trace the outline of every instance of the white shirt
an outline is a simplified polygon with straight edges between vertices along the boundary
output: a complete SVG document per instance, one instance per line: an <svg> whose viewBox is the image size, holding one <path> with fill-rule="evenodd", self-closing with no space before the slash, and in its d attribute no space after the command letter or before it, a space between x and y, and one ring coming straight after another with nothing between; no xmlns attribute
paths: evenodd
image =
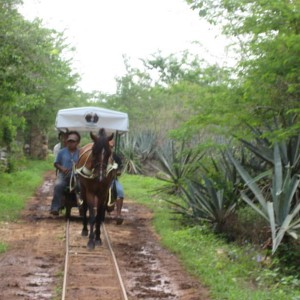
<svg viewBox="0 0 300 300"><path fill-rule="evenodd" d="M54 147L53 149L54 159L56 160L57 155L59 151L61 148L61 143L57 143Z"/></svg>

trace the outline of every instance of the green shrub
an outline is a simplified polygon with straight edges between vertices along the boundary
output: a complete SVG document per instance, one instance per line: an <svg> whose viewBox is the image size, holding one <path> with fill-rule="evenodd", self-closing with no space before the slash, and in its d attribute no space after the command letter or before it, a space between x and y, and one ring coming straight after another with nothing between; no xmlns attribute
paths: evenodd
<svg viewBox="0 0 300 300"><path fill-rule="evenodd" d="M0 242L0 254L7 251L7 244Z"/></svg>

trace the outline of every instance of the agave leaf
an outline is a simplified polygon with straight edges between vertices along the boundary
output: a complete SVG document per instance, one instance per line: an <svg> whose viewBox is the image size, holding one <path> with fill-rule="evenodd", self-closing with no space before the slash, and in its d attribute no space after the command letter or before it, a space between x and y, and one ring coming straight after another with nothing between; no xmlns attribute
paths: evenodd
<svg viewBox="0 0 300 300"><path fill-rule="evenodd" d="M291 226L294 230L295 228L295 230L300 228L300 224L299 220L297 222L296 220L293 224L292 222Z"/></svg>
<svg viewBox="0 0 300 300"><path fill-rule="evenodd" d="M269 221L269 220L267 216L265 211L261 209L250 199L249 198L245 193L246 192L242 191L241 194L242 199L249 205L265 219L268 221Z"/></svg>
<svg viewBox="0 0 300 300"><path fill-rule="evenodd" d="M185 190L184 191L186 195L189 200L189 204L192 209L196 219L200 219L204 221L210 221L210 220L212 216L209 208L206 204L206 201L204 201L203 196L195 191L195 187L193 185L189 185L189 189L190 193Z"/></svg>
<svg viewBox="0 0 300 300"><path fill-rule="evenodd" d="M257 182L266 177L270 177L272 175L272 171L271 169L266 171L265 171L259 174L255 177L253 178L253 182Z"/></svg>
<svg viewBox="0 0 300 300"><path fill-rule="evenodd" d="M265 212L267 211L267 206L266 201L261 191L258 186L253 180L253 179L248 173L241 165L238 161L234 159L230 152L228 152L228 155L230 159L235 166L239 173L242 177L244 179L245 183L251 190L254 194L256 198L259 202Z"/></svg>
<svg viewBox="0 0 300 300"><path fill-rule="evenodd" d="M277 214L279 226L283 221L284 219L291 211L291 207L294 196L299 186L299 181L300 183L299 176L294 175L291 179L289 174L286 175L287 179L285 181L283 188L283 193L281 197L280 198L276 198L276 200L281 202L278 205L278 210L274 212Z"/></svg>
<svg viewBox="0 0 300 300"><path fill-rule="evenodd" d="M291 213L291 216L293 220L298 214L300 210L300 203L298 203ZM298 218L297 221L300 222L300 218Z"/></svg>
<svg viewBox="0 0 300 300"><path fill-rule="evenodd" d="M165 157L165 156L160 153L158 153L159 157L161 163L165 173L167 173L170 177L174 178L175 177L173 173L173 171L170 164L169 163Z"/></svg>
<svg viewBox="0 0 300 300"><path fill-rule="evenodd" d="M219 208L218 201L217 191L214 189L212 185L210 180L206 177L204 177L205 184L208 192L210 196L212 201L211 203L215 208Z"/></svg>
<svg viewBox="0 0 300 300"><path fill-rule="evenodd" d="M292 219L292 215L288 215L285 219L283 223L280 227L278 232L272 240L272 253L273 255L276 251L282 240L284 236L288 230L289 228L289 224L291 223Z"/></svg>
<svg viewBox="0 0 300 300"><path fill-rule="evenodd" d="M224 204L224 196L223 198L224 193L223 190L216 190L209 179L205 177L204 179L205 181L206 188L209 194L209 201L206 200L207 203L206 203L210 210L210 215L214 217L214 218L217 222L222 220L224 219L223 217L225 209Z"/></svg>
<svg viewBox="0 0 300 300"><path fill-rule="evenodd" d="M222 190L218 190L216 194L217 198L216 204L217 202L217 208L220 210L224 209L223 208L224 191L223 189Z"/></svg>
<svg viewBox="0 0 300 300"><path fill-rule="evenodd" d="M167 199L166 202L167 202L173 205L173 206L181 209L184 210L186 209L186 207L174 201Z"/></svg>
<svg viewBox="0 0 300 300"><path fill-rule="evenodd" d="M300 141L300 134L292 136L286 141L282 141L282 147L284 147L286 148L287 158L288 162L292 164L297 164L297 161L299 156L300 150L299 151Z"/></svg>
<svg viewBox="0 0 300 300"><path fill-rule="evenodd" d="M288 234L295 239L298 239L298 234L294 231L288 231Z"/></svg>
<svg viewBox="0 0 300 300"><path fill-rule="evenodd" d="M293 201L294 197L299 185L300 180L298 175L294 175L291 179L291 168L287 167L285 176L284 180L283 185L280 192L275 193L275 188L271 189L272 196L273 200L275 213L278 225L282 224L286 216L290 213L292 201ZM278 178L274 173L273 180L273 185L275 185L275 183Z"/></svg>
<svg viewBox="0 0 300 300"><path fill-rule="evenodd" d="M299 175L295 175L292 177L291 184L286 186L288 196L289 196L288 200L289 206L290 207L292 200L299 186L300 181L300 177Z"/></svg>
<svg viewBox="0 0 300 300"><path fill-rule="evenodd" d="M273 247L274 249L274 245L276 238L276 233L277 227L275 222L275 218L273 204L272 202L268 201L267 204L267 210L269 218L269 222L271 229L272 239Z"/></svg>
<svg viewBox="0 0 300 300"><path fill-rule="evenodd" d="M289 141L286 143L282 142L280 145L280 149L283 156L283 160L285 164L290 164L292 169L296 168L297 164L299 163L300 155L300 135L296 135L298 136L291 137Z"/></svg>
<svg viewBox="0 0 300 300"><path fill-rule="evenodd" d="M207 194L199 192L195 186L196 185L191 185L190 188L194 196L194 198L191 204L192 204L192 207L197 211L195 212L200 212L205 215L208 220L211 220L215 217L211 208L211 204L208 200Z"/></svg>
<svg viewBox="0 0 300 300"><path fill-rule="evenodd" d="M280 156L278 144L276 143L274 147L274 165L275 177L273 181L275 190L276 197L277 196L282 192L282 167L281 158Z"/></svg>
<svg viewBox="0 0 300 300"><path fill-rule="evenodd" d="M279 143L278 142L279 149L280 147L281 158L284 164L285 165L289 164L288 151L286 143L283 141Z"/></svg>
<svg viewBox="0 0 300 300"><path fill-rule="evenodd" d="M255 146L249 142L243 139L240 139L240 140L248 149L254 153L259 157L265 161L269 162L273 164L273 158L272 153L269 148L264 146L261 143L259 146Z"/></svg>
<svg viewBox="0 0 300 300"><path fill-rule="evenodd" d="M268 211L269 215L272 234L272 254L274 254L275 253L283 238L286 233L287 233L293 237L298 238L298 235L295 231L295 229L298 229L300 225L300 221L299 217L293 224L292 222L295 217L299 213L300 209L300 203L295 207L292 213L286 216L283 222L279 227L278 232L277 231L274 217L274 213L273 204L270 202L268 202Z"/></svg>

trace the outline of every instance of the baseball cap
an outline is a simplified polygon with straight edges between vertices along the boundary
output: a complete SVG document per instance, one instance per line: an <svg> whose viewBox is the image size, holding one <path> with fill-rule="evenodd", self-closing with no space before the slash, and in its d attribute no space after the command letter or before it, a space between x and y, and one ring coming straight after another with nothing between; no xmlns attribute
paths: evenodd
<svg viewBox="0 0 300 300"><path fill-rule="evenodd" d="M67 139L67 141L73 141L77 142L78 140L78 136L75 134L70 134Z"/></svg>

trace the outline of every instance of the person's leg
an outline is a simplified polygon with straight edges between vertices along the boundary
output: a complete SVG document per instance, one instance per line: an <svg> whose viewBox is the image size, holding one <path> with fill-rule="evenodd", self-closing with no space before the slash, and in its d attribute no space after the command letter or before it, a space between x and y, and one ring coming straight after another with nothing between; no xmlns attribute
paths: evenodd
<svg viewBox="0 0 300 300"><path fill-rule="evenodd" d="M61 198L63 193L66 186L66 184L61 174L58 174L55 184L54 191L54 193L51 205L50 213L54 215L58 215L59 214L59 210L61 206Z"/></svg>
<svg viewBox="0 0 300 300"><path fill-rule="evenodd" d="M123 223L123 219L121 215L122 214L122 210L124 197L124 193L123 188L119 181L117 179L116 181L117 196L116 205L116 210L117 216L116 214L117 224L119 225Z"/></svg>
<svg viewBox="0 0 300 300"><path fill-rule="evenodd" d="M113 211L115 210L116 202L117 194L116 196L115 180L113 180L111 184L109 194L107 206L106 210L108 215L110 216Z"/></svg>
<svg viewBox="0 0 300 300"><path fill-rule="evenodd" d="M117 217L118 218L122 217L121 216L123 204L123 198L118 198L116 201Z"/></svg>

